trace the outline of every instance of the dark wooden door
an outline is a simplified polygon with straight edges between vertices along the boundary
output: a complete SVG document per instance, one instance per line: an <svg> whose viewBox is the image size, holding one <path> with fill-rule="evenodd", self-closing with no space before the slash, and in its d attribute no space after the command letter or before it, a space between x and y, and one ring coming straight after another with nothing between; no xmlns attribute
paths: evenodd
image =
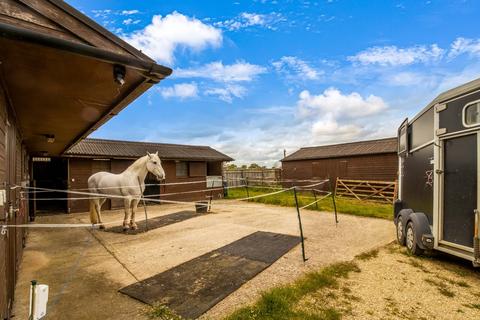
<svg viewBox="0 0 480 320"><path fill-rule="evenodd" d="M444 141L443 155L444 159L443 212L443 240L452 243L469 247L473 247L474 221L474 211L477 207L477 134L468 135L452 138Z"/></svg>

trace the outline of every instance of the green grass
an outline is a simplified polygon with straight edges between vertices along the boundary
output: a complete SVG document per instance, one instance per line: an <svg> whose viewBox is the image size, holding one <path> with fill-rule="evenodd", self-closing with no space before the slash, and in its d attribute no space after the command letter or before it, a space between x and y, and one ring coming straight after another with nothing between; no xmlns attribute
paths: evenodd
<svg viewBox="0 0 480 320"><path fill-rule="evenodd" d="M357 255L354 257L360 260L365 261L369 260L378 256L379 251L378 249L375 249L368 251Z"/></svg>
<svg viewBox="0 0 480 320"><path fill-rule="evenodd" d="M425 281L433 286L437 287L437 288L440 293L441 294L447 297L452 298L455 296L454 292L449 289L447 285L443 282L433 279L426 278Z"/></svg>
<svg viewBox="0 0 480 320"><path fill-rule="evenodd" d="M381 203L368 201L361 201L354 199L336 197L336 204L338 212L360 216L380 218L392 220L393 216L393 208L392 204ZM282 206L294 207L295 203L293 191L287 191L282 193L265 197L249 200L256 202ZM308 207L309 210L328 211L333 211L333 207L332 196L317 202L318 206L314 205ZM297 193L300 208L301 207L308 204L315 200L311 191L301 191ZM229 189L227 199L235 199L247 197L247 192L245 188L236 188L234 189ZM269 193L276 190L258 187L248 187L248 196L254 196ZM321 194L316 196L320 198Z"/></svg>
<svg viewBox="0 0 480 320"><path fill-rule="evenodd" d="M173 311L166 306L161 304L155 304L147 310L147 314L149 318L153 319L168 320L182 320L182 318L174 313Z"/></svg>
<svg viewBox="0 0 480 320"><path fill-rule="evenodd" d="M469 308L474 309L480 310L480 304L471 303L469 304L463 304L464 306Z"/></svg>
<svg viewBox="0 0 480 320"><path fill-rule="evenodd" d="M323 269L321 271L309 273L292 284L273 288L263 293L260 299L253 305L242 308L238 310L225 319L230 320L263 319L275 320L278 319L316 319L335 320L340 319L341 314L338 310L328 307L321 308L316 314L295 310L295 307L300 300L307 295L323 288L333 288L338 287L338 278L346 278L350 272L360 272L360 270L355 262L343 262L334 264Z"/></svg>

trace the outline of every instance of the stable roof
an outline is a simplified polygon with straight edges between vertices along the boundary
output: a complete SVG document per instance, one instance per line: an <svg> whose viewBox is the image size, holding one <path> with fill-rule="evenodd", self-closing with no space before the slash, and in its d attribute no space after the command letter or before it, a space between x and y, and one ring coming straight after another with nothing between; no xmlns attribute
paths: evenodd
<svg viewBox="0 0 480 320"><path fill-rule="evenodd" d="M355 142L331 145L308 147L302 148L281 160L283 162L301 160L309 160L344 157L364 155L382 154L389 153L397 153L397 137L389 138Z"/></svg>
<svg viewBox="0 0 480 320"><path fill-rule="evenodd" d="M213 161L233 161L234 159L208 146L201 146L144 142L125 141L115 140L95 139L87 138L78 143L65 153L65 156L78 157L92 157L115 158L137 158L146 155L147 152L153 153L158 151L160 159L180 160Z"/></svg>

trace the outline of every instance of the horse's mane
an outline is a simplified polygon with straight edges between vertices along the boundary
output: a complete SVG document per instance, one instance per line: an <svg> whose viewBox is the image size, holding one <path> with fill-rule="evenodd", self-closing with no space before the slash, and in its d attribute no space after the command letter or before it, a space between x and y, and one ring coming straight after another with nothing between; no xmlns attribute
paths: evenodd
<svg viewBox="0 0 480 320"><path fill-rule="evenodd" d="M125 171L131 171L137 169L142 166L143 166L147 156L149 155L144 155L146 156L141 157L138 159L128 167Z"/></svg>

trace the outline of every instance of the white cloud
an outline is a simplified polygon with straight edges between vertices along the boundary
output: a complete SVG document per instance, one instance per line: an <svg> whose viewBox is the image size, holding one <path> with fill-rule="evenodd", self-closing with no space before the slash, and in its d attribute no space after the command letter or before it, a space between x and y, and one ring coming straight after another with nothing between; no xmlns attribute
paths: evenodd
<svg viewBox="0 0 480 320"><path fill-rule="evenodd" d="M99 18L105 18L112 13L112 10L110 9L105 9L101 10L94 10L90 11L94 14L94 17Z"/></svg>
<svg viewBox="0 0 480 320"><path fill-rule="evenodd" d="M469 54L475 56L479 56L480 54L480 39L471 39L460 37L459 36L451 45L451 46L450 50L448 54L449 58L453 58L458 56L462 54Z"/></svg>
<svg viewBox="0 0 480 320"><path fill-rule="evenodd" d="M255 77L266 72L266 68L258 65L252 64L242 61L237 61L236 63L229 65L225 65L220 61L216 61L199 67L187 69L176 69L173 75L178 78L206 78L221 82L233 82L252 81Z"/></svg>
<svg viewBox="0 0 480 320"><path fill-rule="evenodd" d="M317 70L312 67L305 61L293 56L283 56L277 61L272 62L272 64L276 70L278 72L284 76L289 79L299 79L314 80L318 80L323 73L322 71Z"/></svg>
<svg viewBox="0 0 480 320"><path fill-rule="evenodd" d="M234 97L235 98L243 98L246 93L247 89L242 86L229 84L222 88L216 88L208 89L205 91L205 95L209 95L218 97L219 99L228 103L232 103Z"/></svg>
<svg viewBox="0 0 480 320"><path fill-rule="evenodd" d="M275 29L274 25L277 23L285 20L281 14L274 12L267 14L250 13L246 12L243 12L237 16L237 17L223 21L219 21L214 23L215 26L226 29L230 31L234 31L250 27L259 26L274 30Z"/></svg>
<svg viewBox="0 0 480 320"><path fill-rule="evenodd" d="M132 25L137 24L142 21L138 19L135 20L130 18L126 19L125 18L122 22L122 24L127 25Z"/></svg>
<svg viewBox="0 0 480 320"><path fill-rule="evenodd" d="M153 16L151 24L142 29L124 37L125 40L137 48L141 49L148 55L160 62L164 63L173 64L174 60L174 53L177 48L190 49L194 51L199 51L204 49L209 46L214 47L220 46L222 42L222 34L221 30L206 24L197 19L186 16L177 12L174 12L163 17L160 15Z"/></svg>
<svg viewBox="0 0 480 320"><path fill-rule="evenodd" d="M179 83L181 84L176 84L172 87L160 87L159 90L161 95L165 98L172 98L176 97L181 99L182 100L188 98L193 98L198 96L198 87L196 83Z"/></svg>
<svg viewBox="0 0 480 320"><path fill-rule="evenodd" d="M397 66L408 65L418 63L425 63L439 60L443 57L445 49L440 48L437 44L432 44L430 47L421 45L405 48L399 48L395 46L375 47L369 48L354 55L347 58L349 61L359 63L363 65L377 64L383 66Z"/></svg>
<svg viewBox="0 0 480 320"><path fill-rule="evenodd" d="M313 95L307 90L302 91L299 96L298 106L300 114L302 116L327 114L349 118L363 117L375 114L387 108L387 104L379 97L374 95L370 95L366 98L362 97L359 93L355 92L343 95L337 88L328 88L321 94L317 95Z"/></svg>
<svg viewBox="0 0 480 320"><path fill-rule="evenodd" d="M342 140L349 139L353 139L359 136L362 131L362 128L354 124L348 124L340 125L334 118L331 114L328 114L323 117L317 121L313 123L312 128L312 134L317 136L328 137L337 139L341 138Z"/></svg>
<svg viewBox="0 0 480 320"><path fill-rule="evenodd" d="M139 12L139 10L124 10L120 13L123 15L129 15L138 14Z"/></svg>
<svg viewBox="0 0 480 320"><path fill-rule="evenodd" d="M288 106L274 105L262 108L248 109L246 113L236 121L219 123L214 122L209 126L204 125L197 129L191 127L178 129L180 133L174 135L175 142L182 142L187 141L192 144L207 144L235 158L237 163L257 163L270 166L278 162L283 156L283 150L286 149L288 154L302 147L338 143L387 137L394 135L398 125L401 120L391 113L380 111L371 117L350 118L341 113L316 111L307 117L298 117L299 109L306 96L299 96L296 104ZM166 133L162 132L156 136L152 136L147 140L164 139ZM208 94L221 93L226 93L222 90L211 90ZM346 98L352 94L341 94ZM215 130L205 129L215 126ZM370 101L364 96L361 100ZM154 129L148 132L156 132Z"/></svg>

